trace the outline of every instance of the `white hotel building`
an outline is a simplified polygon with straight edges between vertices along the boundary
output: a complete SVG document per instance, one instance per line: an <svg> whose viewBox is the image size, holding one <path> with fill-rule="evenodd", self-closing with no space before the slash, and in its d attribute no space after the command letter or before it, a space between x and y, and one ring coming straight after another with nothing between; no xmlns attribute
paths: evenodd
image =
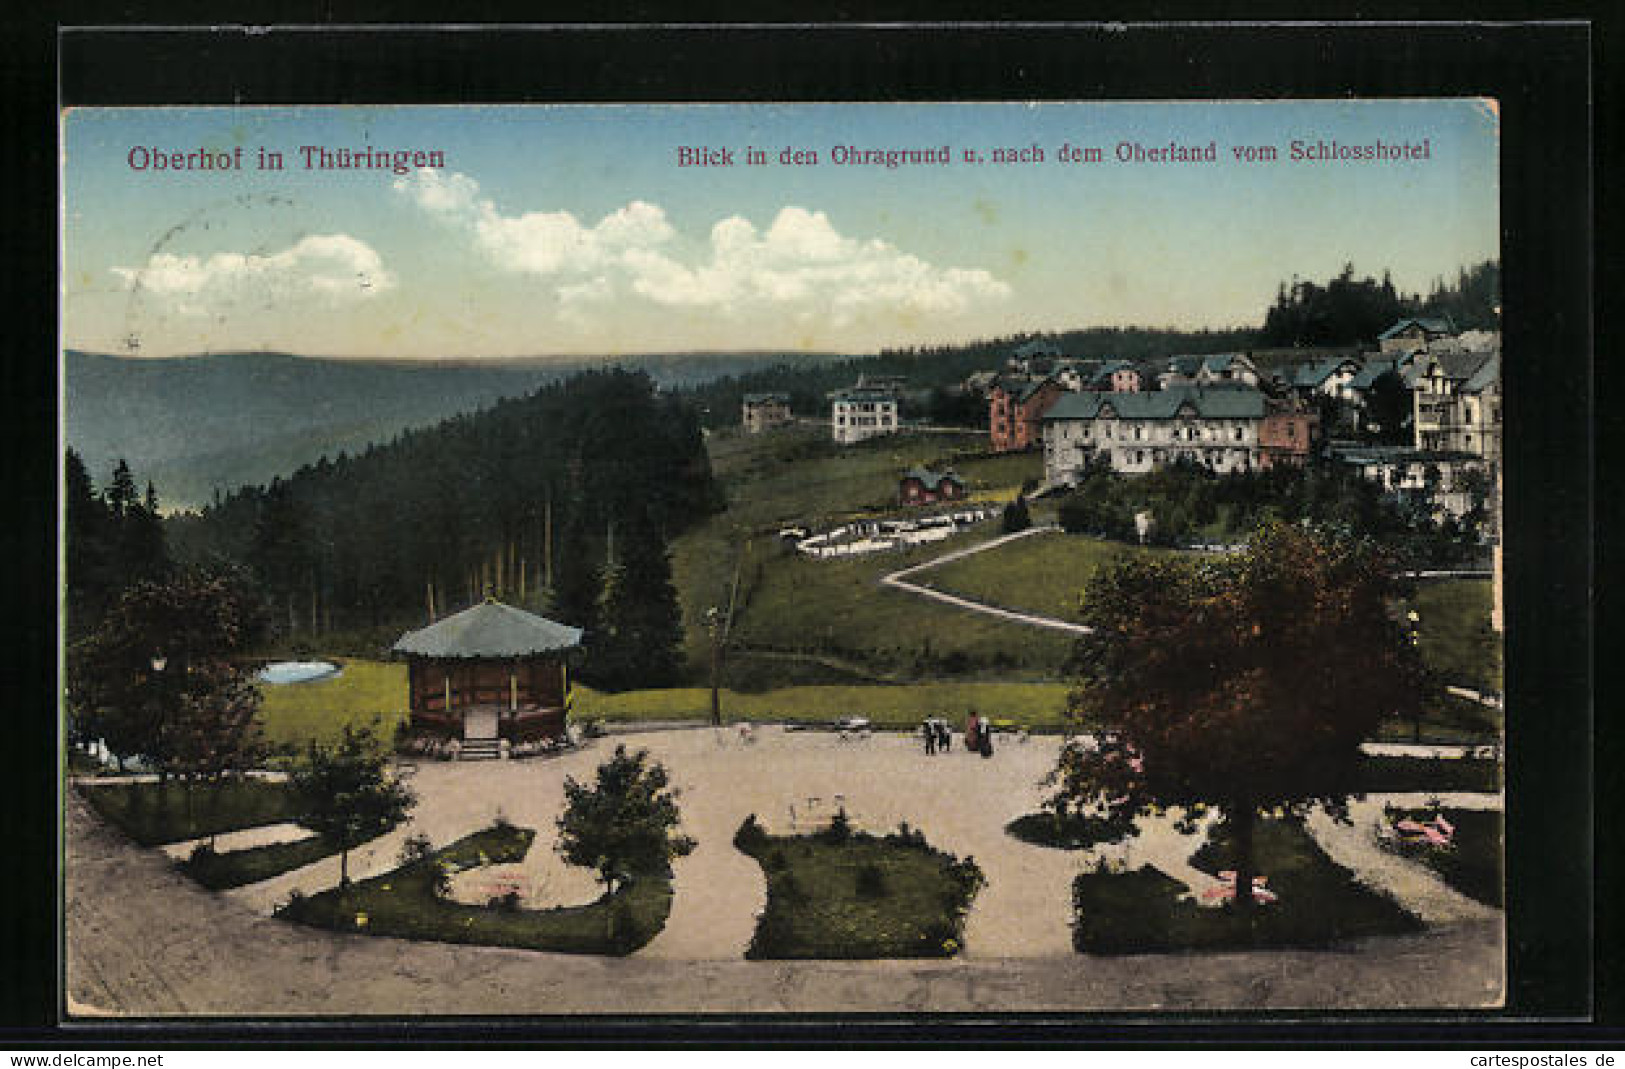
<svg viewBox="0 0 1625 1069"><path fill-rule="evenodd" d="M833 438L837 443L848 444L874 437L896 433L899 428L898 400L894 393L887 391L858 387L833 394L831 424Z"/></svg>

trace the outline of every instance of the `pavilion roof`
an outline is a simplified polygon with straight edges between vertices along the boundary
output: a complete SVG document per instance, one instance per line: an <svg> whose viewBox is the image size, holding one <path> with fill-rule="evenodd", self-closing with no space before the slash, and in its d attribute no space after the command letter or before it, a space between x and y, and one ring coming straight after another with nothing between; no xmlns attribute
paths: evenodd
<svg viewBox="0 0 1625 1069"><path fill-rule="evenodd" d="M447 617L427 627L403 635L393 647L394 652L408 655L450 659L457 658L508 658L568 650L580 646L583 632L579 629L558 623L488 598L482 603Z"/></svg>

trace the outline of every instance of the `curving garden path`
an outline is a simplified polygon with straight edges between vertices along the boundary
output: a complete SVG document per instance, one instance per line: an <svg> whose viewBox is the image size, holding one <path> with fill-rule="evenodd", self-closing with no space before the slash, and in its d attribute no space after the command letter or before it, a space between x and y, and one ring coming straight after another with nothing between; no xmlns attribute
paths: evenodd
<svg viewBox="0 0 1625 1069"><path fill-rule="evenodd" d="M878 580L884 585L959 608L1026 625L1078 634L1091 634L1091 629L1086 626L1042 615L999 607L910 582L909 577L972 555L994 549L1018 539L1060 530L1055 525L1033 527L948 553L928 561L884 575Z"/></svg>
<svg viewBox="0 0 1625 1069"><path fill-rule="evenodd" d="M1005 743L990 760L962 752L928 757L905 735L844 742L835 734L766 729L749 745L732 733L703 730L652 732L621 740L648 749L670 769L687 830L701 845L674 865L675 904L665 931L627 960L400 941L302 928L265 915L294 888L313 892L337 882L336 858L226 895L204 892L180 875L161 851L138 848L105 827L70 792L66 833L67 992L78 1014L608 1013L721 1011L1194 1009L1245 1005L1274 1008L1486 1005L1495 1003L1502 986L1502 923L1494 910L1438 910L1437 882L1368 867L1351 839L1361 828L1311 826L1331 854L1442 923L1423 935L1371 941L1351 949L1097 958L1076 955L1070 945L1069 887L1085 855L1023 844L1002 832L1009 819L1034 810L1060 741L1052 737ZM752 812L773 831L788 825L791 805L834 805L836 793L860 827L883 834L905 819L942 850L975 858L989 880L968 915L965 953L955 960L921 962L748 962L741 959L766 893L757 864L731 847L733 831ZM412 824L357 852L351 871L361 877L392 868L404 835L421 830L439 845L489 824L498 813L539 831L532 855L543 895L561 903L595 896L588 874L559 866L551 850L553 820L562 807L564 776L589 776L615 739L590 749L553 760L423 765L413 779L421 799ZM1199 841L1152 821L1127 847L1130 863L1180 867Z"/></svg>

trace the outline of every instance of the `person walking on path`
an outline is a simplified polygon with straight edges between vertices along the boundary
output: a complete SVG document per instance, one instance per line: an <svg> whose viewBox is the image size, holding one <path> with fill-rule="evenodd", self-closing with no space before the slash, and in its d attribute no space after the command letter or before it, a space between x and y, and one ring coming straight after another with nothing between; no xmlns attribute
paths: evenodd
<svg viewBox="0 0 1625 1069"><path fill-rule="evenodd" d="M941 721L936 727L941 752L945 754L951 752L952 738L952 731L946 721Z"/></svg>
<svg viewBox="0 0 1625 1069"><path fill-rule="evenodd" d="M924 738L925 753L929 756L935 754L936 748L936 731L933 725L928 721L923 721L921 731Z"/></svg>
<svg viewBox="0 0 1625 1069"><path fill-rule="evenodd" d="M974 752L979 748L979 717L974 712L967 715L965 734L965 741L967 749Z"/></svg>
<svg viewBox="0 0 1625 1069"><path fill-rule="evenodd" d="M993 732L989 729L985 729L979 732L980 744L980 754L984 759L993 757L993 749L992 736Z"/></svg>

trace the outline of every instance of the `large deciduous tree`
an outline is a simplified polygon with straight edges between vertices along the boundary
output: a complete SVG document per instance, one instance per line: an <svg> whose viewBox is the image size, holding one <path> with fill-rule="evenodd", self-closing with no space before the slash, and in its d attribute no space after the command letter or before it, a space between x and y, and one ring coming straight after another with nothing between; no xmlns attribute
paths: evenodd
<svg viewBox="0 0 1625 1069"><path fill-rule="evenodd" d="M77 737L102 739L118 757L141 756L154 764L162 775L211 775L240 766L248 753L258 695L243 670L230 663L254 617L245 595L228 574L191 570L164 579L139 582L126 589L95 630L68 650L67 699Z"/></svg>
<svg viewBox="0 0 1625 1069"><path fill-rule="evenodd" d="M1131 818L1153 806L1218 807L1227 818L1238 858L1236 888L1251 888L1254 871L1251 849L1254 819L1261 810L1298 809L1317 802L1339 812L1356 785L1359 746L1386 716L1410 716L1425 696L1425 672L1392 607L1399 592L1390 559L1374 543L1304 526L1273 523L1258 529L1247 552L1216 560L1169 556L1127 558L1096 573L1083 596L1082 621L1094 629L1077 647L1080 681L1069 702L1073 716L1107 726L1094 740L1068 743L1052 779L1059 789L1050 804L1061 813L1090 811L1110 819ZM1237 908L1251 908L1251 896L1238 890Z"/></svg>
<svg viewBox="0 0 1625 1069"><path fill-rule="evenodd" d="M557 822L559 837L555 849L567 863L593 869L610 893L635 876L667 872L671 859L691 853L695 842L677 832L680 816L665 767L650 760L646 750L629 753L624 746L617 746L613 757L598 768L595 782L589 786L569 777L565 779L566 809Z"/></svg>

